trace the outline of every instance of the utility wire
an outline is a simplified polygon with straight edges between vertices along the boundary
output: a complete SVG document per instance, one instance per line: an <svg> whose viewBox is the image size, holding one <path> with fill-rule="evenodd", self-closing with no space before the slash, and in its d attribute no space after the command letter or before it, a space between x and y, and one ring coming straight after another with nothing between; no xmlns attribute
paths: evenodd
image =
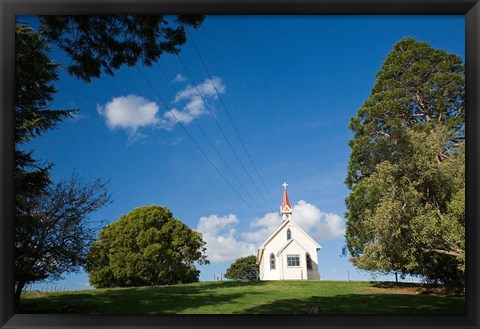
<svg viewBox="0 0 480 329"><path fill-rule="evenodd" d="M192 120L196 125L202 133L214 150L219 158L220 158L226 167L235 179L237 182L251 199L256 207L259 208L259 206L253 197L240 181L231 168L219 152L217 148L213 142L208 136L204 130L198 122L186 103L185 103L181 97L180 100L192 118ZM178 94L178 91L169 83L169 79L161 67L158 64L158 68L167 83L175 94Z"/></svg>
<svg viewBox="0 0 480 329"><path fill-rule="evenodd" d="M246 205L258 216L259 214L252 207L238 192L225 177L214 164L205 152L195 140L191 135L186 128L178 119L171 110L170 113L192 141L195 145L200 151L210 164L229 186ZM169 109L169 107L160 95L156 89L144 74L138 67L135 67L140 74L146 82L151 88L167 109Z"/></svg>
<svg viewBox="0 0 480 329"><path fill-rule="evenodd" d="M270 199L274 205L275 203L261 176L254 163L252 158L249 153L238 131L222 98L219 93L210 73L198 49L194 40L187 27L185 27L190 41L191 40L195 50L207 74L211 80L215 90L230 121L247 155L261 182L266 191L270 198Z"/></svg>
<svg viewBox="0 0 480 329"><path fill-rule="evenodd" d="M247 175L255 188L268 207L270 207L267 201L264 197L261 191L260 191L245 167L231 143L223 130L215 117L210 107L203 96L185 64L181 58L178 54L175 54L184 68L185 71L189 77L198 93L209 112L212 118L216 124L227 143ZM213 80L212 81L213 84Z"/></svg>

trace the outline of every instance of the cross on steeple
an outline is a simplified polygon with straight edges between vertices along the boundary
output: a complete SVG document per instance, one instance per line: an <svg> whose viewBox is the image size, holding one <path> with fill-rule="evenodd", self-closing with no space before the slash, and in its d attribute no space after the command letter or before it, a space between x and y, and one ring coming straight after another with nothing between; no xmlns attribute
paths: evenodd
<svg viewBox="0 0 480 329"><path fill-rule="evenodd" d="M285 188L283 189L286 190L286 187L289 185L285 182L281 185Z"/></svg>

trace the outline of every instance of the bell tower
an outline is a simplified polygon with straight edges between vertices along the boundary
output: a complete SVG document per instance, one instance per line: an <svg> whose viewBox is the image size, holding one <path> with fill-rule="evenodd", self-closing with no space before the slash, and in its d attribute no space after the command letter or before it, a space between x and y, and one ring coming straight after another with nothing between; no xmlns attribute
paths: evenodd
<svg viewBox="0 0 480 329"><path fill-rule="evenodd" d="M282 216L282 221L289 220L291 216L292 212L292 208L289 200L288 195L286 188L289 185L285 182L281 185L284 187L282 204L280 208L280 212Z"/></svg>

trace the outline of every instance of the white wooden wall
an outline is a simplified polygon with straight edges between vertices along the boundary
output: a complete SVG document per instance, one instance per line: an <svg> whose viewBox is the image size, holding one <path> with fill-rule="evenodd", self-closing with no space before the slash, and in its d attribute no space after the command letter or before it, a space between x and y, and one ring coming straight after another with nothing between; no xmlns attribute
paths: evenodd
<svg viewBox="0 0 480 329"><path fill-rule="evenodd" d="M312 241L294 226L289 223L279 231L265 247L264 253L260 267L260 280L320 280L318 265L318 260L316 246ZM299 255L300 261L300 266L290 267L287 266L287 254L295 254ZM287 242L287 229L291 230L293 241L283 251L278 257L277 253ZM273 270L270 269L270 254L274 252L277 267ZM306 252L308 252L312 260L312 270L307 270L306 261Z"/></svg>

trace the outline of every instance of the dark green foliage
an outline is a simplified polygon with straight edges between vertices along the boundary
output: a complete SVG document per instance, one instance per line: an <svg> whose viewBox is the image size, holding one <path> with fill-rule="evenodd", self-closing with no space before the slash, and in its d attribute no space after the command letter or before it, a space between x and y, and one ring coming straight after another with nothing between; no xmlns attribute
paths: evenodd
<svg viewBox="0 0 480 329"><path fill-rule="evenodd" d="M408 37L398 42L383 64L381 71L376 74L377 79L370 96L357 112L357 116L351 119L349 126L356 136L349 143L352 149L351 158L346 183L350 188L360 179L370 174L378 163L384 160L394 161L401 155L397 153L396 138L387 138L399 133L406 127L414 129L427 131L439 125L444 125L455 132L455 140L464 139L465 117L464 95L465 85L464 66L460 57L448 53L442 50L434 49L426 43L420 42Z"/></svg>
<svg viewBox="0 0 480 329"><path fill-rule="evenodd" d="M76 111L68 110L50 110L48 108L53 101L53 97L56 91L53 85L58 79L56 71L59 64L53 63L48 57L48 53L49 47L41 33L35 32L29 27L21 25L16 25L15 52L15 121L15 142L23 144L28 142L33 138L51 129L55 128L56 124L65 118L72 117Z"/></svg>
<svg viewBox="0 0 480 329"><path fill-rule="evenodd" d="M171 212L163 207L153 205L140 207L123 216L116 222L111 223L100 232L99 240L93 244L88 255L87 265L86 269L89 274L90 283L97 288L159 285L194 282L198 281L199 271L195 268L194 263L203 264L208 264L205 253L205 244L200 233L192 230L180 221L174 218Z"/></svg>
<svg viewBox="0 0 480 329"><path fill-rule="evenodd" d="M26 26L17 25L15 31L15 114L15 141L16 145L15 156L16 169L15 174L15 184L17 208L27 207L27 203L29 198L39 194L50 184L49 173L52 164L40 165L32 158L32 153L20 149L21 145L27 143L33 138L53 128L63 119L74 116L75 111L67 110L51 110L47 108L53 101L53 97L56 92L53 83L59 79L56 70L59 65L51 62L48 56L49 48L41 34Z"/></svg>
<svg viewBox="0 0 480 329"><path fill-rule="evenodd" d="M90 15L86 16L41 16L42 29L47 37L54 42L70 56L73 62L68 68L69 73L83 80L88 81L95 77L99 77L102 71L112 76L115 70L123 65L134 66L138 61L147 66L151 66L164 52L177 54L180 50L179 46L186 42L185 26L191 26L196 28L203 22L203 16L173 16L112 15L106 16L99 16Z"/></svg>
<svg viewBox="0 0 480 329"><path fill-rule="evenodd" d="M259 276L259 267L256 263L256 256L254 255L238 258L226 271L225 278L229 279L246 280L257 280Z"/></svg>
<svg viewBox="0 0 480 329"><path fill-rule="evenodd" d="M351 121L349 127L355 134L349 144L352 148L346 182L351 191L346 200L347 210L347 222L346 235L347 247L357 267L368 270L386 272L392 271L423 275L431 281L459 286L463 285L465 265L464 260L465 221L464 216L465 163L464 146L465 127L464 88L464 67L459 57L431 47L427 44L408 38L397 43L382 66L370 96Z"/></svg>
<svg viewBox="0 0 480 329"><path fill-rule="evenodd" d="M15 154L15 210L16 214L15 225L15 263L16 303L18 303L21 291L26 283L49 277L51 270L42 265L35 265L39 260L41 249L36 250L32 248L41 244L46 224L40 218L45 215L41 208L47 205L49 196L52 190L49 172L53 164L40 164L33 158L32 153L20 148L23 144L27 143L33 138L55 127L58 122L73 115L75 111L48 109L56 91L52 84L59 78L56 72L58 65L50 61L48 57L49 48L41 34L34 31L27 26L17 25L15 31L15 141L16 145ZM24 243L29 243L31 247L27 247Z"/></svg>

